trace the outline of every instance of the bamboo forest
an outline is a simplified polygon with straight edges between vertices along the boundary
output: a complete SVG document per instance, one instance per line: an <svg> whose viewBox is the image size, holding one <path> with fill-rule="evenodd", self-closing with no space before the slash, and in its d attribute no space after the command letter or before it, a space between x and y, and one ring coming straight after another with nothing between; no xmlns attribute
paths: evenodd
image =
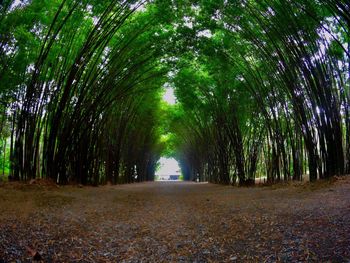
<svg viewBox="0 0 350 263"><path fill-rule="evenodd" d="M20 0L0 0L0 262L313 262L350 262L350 257L350 144L350 0ZM165 176L166 164L168 160L175 168Z"/></svg>

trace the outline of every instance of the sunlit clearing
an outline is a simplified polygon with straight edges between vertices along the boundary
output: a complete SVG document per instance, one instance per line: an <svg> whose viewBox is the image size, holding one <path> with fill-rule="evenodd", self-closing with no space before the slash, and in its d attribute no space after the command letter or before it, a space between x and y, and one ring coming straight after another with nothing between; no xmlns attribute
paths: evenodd
<svg viewBox="0 0 350 263"><path fill-rule="evenodd" d="M168 88L167 86L166 91L163 96L163 100L169 104L172 105L176 104L176 97L175 97L173 88L169 87Z"/></svg>
<svg viewBox="0 0 350 263"><path fill-rule="evenodd" d="M179 179L180 174L180 168L177 161L173 158L166 158L162 157L159 161L160 163L160 167L158 171L156 173L158 179L161 180L175 180Z"/></svg>

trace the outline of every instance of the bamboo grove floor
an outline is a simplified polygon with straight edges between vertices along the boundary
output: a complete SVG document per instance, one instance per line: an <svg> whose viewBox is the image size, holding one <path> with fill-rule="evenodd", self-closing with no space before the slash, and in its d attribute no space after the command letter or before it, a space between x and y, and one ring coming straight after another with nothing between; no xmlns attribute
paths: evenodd
<svg viewBox="0 0 350 263"><path fill-rule="evenodd" d="M335 181L310 184L294 184L247 188L188 182L156 182L114 186L86 187L69 186L59 187L49 184L32 184L8 183L0 185L0 262L31 262L33 256L28 252L37 251L45 262L292 262L296 261L327 262L350 262L350 179L346 177Z"/></svg>

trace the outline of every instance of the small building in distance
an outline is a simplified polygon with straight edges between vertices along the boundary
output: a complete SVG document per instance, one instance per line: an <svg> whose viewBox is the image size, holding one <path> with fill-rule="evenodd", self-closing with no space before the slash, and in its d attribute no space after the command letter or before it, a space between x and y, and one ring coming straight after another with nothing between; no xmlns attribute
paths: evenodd
<svg viewBox="0 0 350 263"><path fill-rule="evenodd" d="M180 174L177 174L173 175L169 175L169 180L179 180L180 178Z"/></svg>
<svg viewBox="0 0 350 263"><path fill-rule="evenodd" d="M170 180L173 181L180 180L181 173L179 172L176 173L164 175L158 175L159 180L158 178L158 180L162 181L166 181Z"/></svg>

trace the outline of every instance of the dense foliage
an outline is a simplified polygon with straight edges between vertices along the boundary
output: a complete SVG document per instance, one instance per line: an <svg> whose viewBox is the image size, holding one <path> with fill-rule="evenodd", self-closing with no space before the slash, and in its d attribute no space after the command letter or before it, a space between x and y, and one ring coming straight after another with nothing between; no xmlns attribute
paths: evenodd
<svg viewBox="0 0 350 263"><path fill-rule="evenodd" d="M47 2L42 0L20 1L0 1L0 141L2 173L9 173L12 179L25 180L37 177L50 178L60 183L73 181L86 184L134 182L134 173L138 174L137 181L153 180L158 159L162 154L173 155L180 163L185 179L192 180L197 178L223 184L238 183L242 185L254 183L256 177L264 176L271 182L290 179L301 180L304 174L309 174L311 180L350 173L350 4L345 1L324 1L308 0L280 1L276 0L252 1L199 0L195 1L136 1L56 0ZM173 87L178 101L173 107L162 103L163 87Z"/></svg>
<svg viewBox="0 0 350 263"><path fill-rule="evenodd" d="M183 112L181 116L174 119L174 129L180 138L178 155L187 178L192 179L198 176L203 180L226 184L238 181L241 185L254 183L256 175L265 176L269 182L292 179L299 180L307 173L311 180L350 173L350 128L349 101L350 97L349 60L349 18L350 4L342 1L270 1L200 1L189 8L185 23L193 36L188 53L180 58L173 81Z"/></svg>

